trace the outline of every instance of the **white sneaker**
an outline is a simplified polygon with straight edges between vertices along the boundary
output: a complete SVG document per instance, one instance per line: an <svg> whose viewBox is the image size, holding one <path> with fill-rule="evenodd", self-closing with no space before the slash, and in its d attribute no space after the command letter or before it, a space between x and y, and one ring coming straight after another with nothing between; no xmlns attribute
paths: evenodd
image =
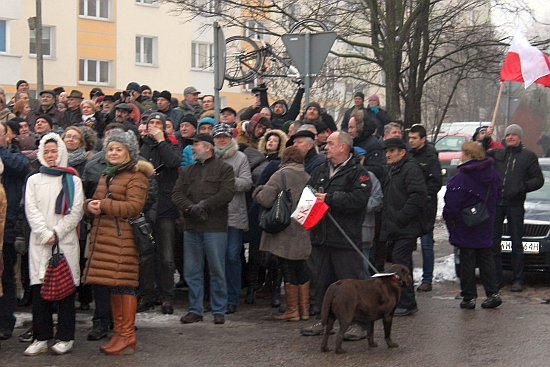
<svg viewBox="0 0 550 367"><path fill-rule="evenodd" d="M51 349L58 355L62 355L68 352L72 349L74 343L74 339L69 341L59 341L54 345L53 345Z"/></svg>
<svg viewBox="0 0 550 367"><path fill-rule="evenodd" d="M25 350L24 355L27 356L34 356L43 353L47 352L47 340L43 341L36 340Z"/></svg>

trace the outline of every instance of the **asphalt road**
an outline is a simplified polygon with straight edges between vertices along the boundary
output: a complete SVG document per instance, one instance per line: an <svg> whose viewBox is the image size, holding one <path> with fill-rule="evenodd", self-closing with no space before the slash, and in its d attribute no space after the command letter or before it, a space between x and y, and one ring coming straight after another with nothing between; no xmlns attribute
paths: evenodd
<svg viewBox="0 0 550 367"><path fill-rule="evenodd" d="M161 315L159 307L138 316L136 324L138 344L134 356L104 356L97 349L108 339L96 342L87 341L86 336L91 327L91 312L77 312L76 344L72 352L61 357L47 353L33 357L22 356L27 344L19 342L16 337L2 342L0 352L0 366L228 366L488 366L537 366L546 365L550 351L550 304L544 301L550 299L550 275L528 274L526 278L527 289L521 293L512 293L506 288L502 290L503 305L497 309L486 310L479 307L483 297L482 287L478 284L479 299L476 310L463 310L459 308L459 284L451 281L436 283L432 292L417 294L419 312L409 317L395 318L392 338L400 347L388 350L384 341L381 321L375 323L375 339L380 347L369 349L365 340L344 343L347 354L320 353L321 337L302 337L298 330L314 321L288 322L273 321L272 316L276 309L270 308L268 299L258 299L254 305L239 304L238 312L227 316L225 325L214 325L212 314L206 314L204 322L188 325L181 324L178 319L185 314L186 292L178 290L174 315ZM445 241L444 228L436 230L436 258L451 253L451 248ZM14 337L24 332L30 324L29 309L19 309L25 322L20 322L14 332ZM421 255L418 249L415 254L415 266L421 266ZM334 337L330 337L329 345L334 351Z"/></svg>

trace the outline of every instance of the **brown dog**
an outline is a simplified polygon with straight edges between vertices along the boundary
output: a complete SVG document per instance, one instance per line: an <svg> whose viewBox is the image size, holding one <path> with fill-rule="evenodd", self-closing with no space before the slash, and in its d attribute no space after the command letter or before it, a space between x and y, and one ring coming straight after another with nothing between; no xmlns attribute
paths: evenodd
<svg viewBox="0 0 550 367"><path fill-rule="evenodd" d="M323 302L321 314L324 331L322 340L321 351L325 352L329 351L327 345L329 335L335 321L339 320L340 328L336 338L336 353L345 353L341 346L344 334L351 324L354 318L364 319L368 321L367 332L369 347L376 347L377 345L374 341L374 322L379 319L383 319L385 338L388 348L395 348L399 346L391 340L391 330L393 315L400 298L402 286L409 287L412 283L412 277L407 267L399 264L394 264L389 271L395 273L366 280L343 279L331 284L326 293Z"/></svg>

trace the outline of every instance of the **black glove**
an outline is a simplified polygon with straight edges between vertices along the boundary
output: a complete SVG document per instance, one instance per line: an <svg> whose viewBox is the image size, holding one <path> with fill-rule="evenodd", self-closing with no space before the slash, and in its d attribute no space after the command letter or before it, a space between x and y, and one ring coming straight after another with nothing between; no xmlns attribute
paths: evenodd
<svg viewBox="0 0 550 367"><path fill-rule="evenodd" d="M203 221L207 220L208 219L208 215L203 206L203 202L202 201L197 204L192 205L189 209L189 213L199 219Z"/></svg>

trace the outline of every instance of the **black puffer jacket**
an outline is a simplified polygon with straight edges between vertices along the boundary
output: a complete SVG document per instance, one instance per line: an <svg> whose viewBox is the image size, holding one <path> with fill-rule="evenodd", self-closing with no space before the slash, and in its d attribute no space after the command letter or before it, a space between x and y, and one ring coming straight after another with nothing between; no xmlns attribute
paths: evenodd
<svg viewBox="0 0 550 367"><path fill-rule="evenodd" d="M425 204L427 196L427 189L423 172L418 163L412 158L406 155L396 166L391 167L384 185L384 202L382 212L382 226L380 238L381 241L390 241L402 238L415 238L421 236L423 231L420 217L421 209Z"/></svg>
<svg viewBox="0 0 550 367"><path fill-rule="evenodd" d="M494 149L487 152L488 155L494 158L495 162L495 166L502 178L502 190L499 205L512 206L522 206L526 198L526 193L537 190L544 185L544 178L536 155L531 151L525 148L520 144L519 146Z"/></svg>
<svg viewBox="0 0 550 367"><path fill-rule="evenodd" d="M359 164L354 155L330 178L329 160L316 168L312 173L308 184L318 191L326 193L325 201L330 208L330 212L336 221L357 246L361 246L361 226L363 222L366 209L371 192L372 184L367 170ZM325 216L318 224L311 229L311 236L312 244L347 249L353 249L349 243L330 219Z"/></svg>

